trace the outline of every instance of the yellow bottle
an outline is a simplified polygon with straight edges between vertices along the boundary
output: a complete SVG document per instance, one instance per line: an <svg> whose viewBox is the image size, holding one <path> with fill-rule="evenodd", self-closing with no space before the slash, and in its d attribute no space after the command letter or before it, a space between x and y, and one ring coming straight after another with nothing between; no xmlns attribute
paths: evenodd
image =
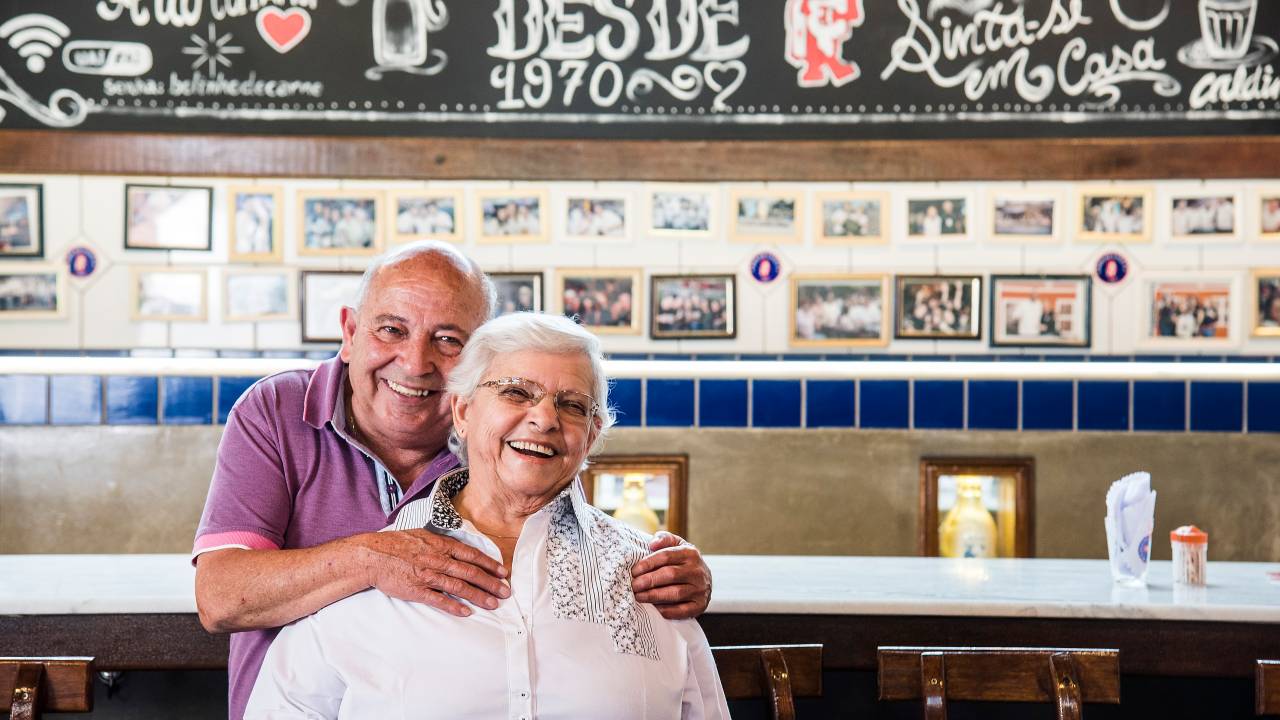
<svg viewBox="0 0 1280 720"><path fill-rule="evenodd" d="M945 557L995 557L997 543L997 531L995 522L983 503L981 478L976 476L958 476L957 481L957 498L955 506L948 512L940 525L939 534L939 544L940 554Z"/></svg>
<svg viewBox="0 0 1280 720"><path fill-rule="evenodd" d="M645 533L653 534L657 532L660 524L657 514L649 505L645 485L646 481L644 473L632 473L624 476L624 481L621 504L613 514L613 517Z"/></svg>

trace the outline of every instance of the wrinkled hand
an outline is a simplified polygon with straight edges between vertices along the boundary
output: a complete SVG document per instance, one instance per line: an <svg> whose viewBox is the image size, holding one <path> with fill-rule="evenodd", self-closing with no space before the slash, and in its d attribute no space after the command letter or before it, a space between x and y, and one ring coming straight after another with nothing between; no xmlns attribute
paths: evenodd
<svg viewBox="0 0 1280 720"><path fill-rule="evenodd" d="M370 555L367 571L369 584L394 598L423 603L456 616L469 616L472 610L451 596L463 599L478 607L496 609L500 599L510 597L510 588L500 579L508 576L502 564L477 549L453 539L422 530L371 533L363 536L363 543Z"/></svg>
<svg viewBox="0 0 1280 720"><path fill-rule="evenodd" d="M633 590L638 601L653 604L663 617L673 620L693 618L703 613L710 602L712 582L710 571L697 548L676 535L664 531L657 534L649 547L651 553L632 566Z"/></svg>

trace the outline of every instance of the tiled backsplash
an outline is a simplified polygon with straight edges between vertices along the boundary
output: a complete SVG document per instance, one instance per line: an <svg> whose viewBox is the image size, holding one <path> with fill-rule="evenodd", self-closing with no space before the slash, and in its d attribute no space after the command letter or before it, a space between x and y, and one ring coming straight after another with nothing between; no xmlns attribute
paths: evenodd
<svg viewBox="0 0 1280 720"><path fill-rule="evenodd" d="M617 379L610 395L623 427L940 429L945 430L1152 431L1280 432L1280 382L1243 382L1164 380L1002 380L660 379ZM255 381L251 377L77 376L0 375L0 425L134 425L223 423L236 399ZM1089 357L1088 362L1235 362L1276 363L1275 357L1137 356ZM820 355L709 355L705 356L619 355L616 360L715 360L762 361L822 359ZM966 360L1037 362L1059 360L1062 356L962 356ZM921 361L952 360L954 356L893 356L897 360Z"/></svg>

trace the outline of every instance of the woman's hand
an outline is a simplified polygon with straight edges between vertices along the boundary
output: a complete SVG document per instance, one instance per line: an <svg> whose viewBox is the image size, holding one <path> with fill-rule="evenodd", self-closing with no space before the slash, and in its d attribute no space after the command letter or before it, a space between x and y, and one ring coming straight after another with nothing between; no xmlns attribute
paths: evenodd
<svg viewBox="0 0 1280 720"><path fill-rule="evenodd" d="M649 547L651 554L643 558L632 567L633 590L638 601L653 604L663 617L673 620L694 618L702 614L708 606L711 595L712 579L710 571L696 547L676 535L663 531L657 534Z"/></svg>

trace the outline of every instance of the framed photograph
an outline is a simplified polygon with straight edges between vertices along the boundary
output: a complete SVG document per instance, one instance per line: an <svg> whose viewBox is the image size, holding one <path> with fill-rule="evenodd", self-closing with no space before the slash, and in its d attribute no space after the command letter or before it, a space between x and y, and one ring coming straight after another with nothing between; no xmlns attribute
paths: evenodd
<svg viewBox="0 0 1280 720"><path fill-rule="evenodd" d="M228 322L292 320L297 317L296 302L295 273L292 269L278 268L228 269L224 270L224 320Z"/></svg>
<svg viewBox="0 0 1280 720"><path fill-rule="evenodd" d="M381 249L382 194L372 191L307 190L298 192L299 232L298 255L303 256L366 255L376 255Z"/></svg>
<svg viewBox="0 0 1280 720"><path fill-rule="evenodd" d="M1146 317L1143 346L1150 347L1193 349L1204 349L1234 345L1238 339L1239 305L1238 279L1233 274L1219 273L1198 273L1194 274L1146 277L1145 281L1144 306L1142 310Z"/></svg>
<svg viewBox="0 0 1280 720"><path fill-rule="evenodd" d="M0 265L0 321L12 319L36 319L57 318L65 315L66 289L66 275L63 269L53 266L8 263Z"/></svg>
<svg viewBox="0 0 1280 720"><path fill-rule="evenodd" d="M659 530L665 530L687 539L687 497L688 460L686 455L606 455L594 457L580 476L586 501L643 532L652 534Z"/></svg>
<svg viewBox="0 0 1280 720"><path fill-rule="evenodd" d="M280 187L257 186L229 187L228 194L229 261L234 262L281 262L283 258L282 226L283 192Z"/></svg>
<svg viewBox="0 0 1280 720"><path fill-rule="evenodd" d="M911 198L907 199L907 238L912 239L943 240L968 240L970 203L968 198L959 194L954 195Z"/></svg>
<svg viewBox="0 0 1280 720"><path fill-rule="evenodd" d="M802 219L803 215L803 196L798 192L772 192L765 190L744 190L733 192L730 208L732 214L730 235L732 240L739 242L798 243L803 241Z"/></svg>
<svg viewBox="0 0 1280 720"><path fill-rule="evenodd" d="M206 302L206 270L201 268L139 267L130 267L131 275L131 318L135 321L186 321L201 322L207 319Z"/></svg>
<svg viewBox="0 0 1280 720"><path fill-rule="evenodd" d="M125 223L124 248L129 249L174 250L210 250L212 233L212 188L126 184Z"/></svg>
<svg viewBox="0 0 1280 720"><path fill-rule="evenodd" d="M303 270L300 280L301 316L301 338L304 343L338 343L342 342L341 309L345 306L354 306L363 273L358 271L307 271Z"/></svg>
<svg viewBox="0 0 1280 720"><path fill-rule="evenodd" d="M564 228L564 238L571 240L623 240L628 238L628 221L630 217L630 200L626 193L601 191L599 192L571 192L566 195L563 214Z"/></svg>
<svg viewBox="0 0 1280 720"><path fill-rule="evenodd" d="M1038 275L992 275L991 280L991 319L990 346L1087 347L1091 346L1091 276L1083 275L1042 276Z"/></svg>
<svg viewBox="0 0 1280 720"><path fill-rule="evenodd" d="M827 346L882 346L888 344L890 322L888 288L888 275L830 274L794 274L791 278L790 345L798 347Z"/></svg>
<svg viewBox="0 0 1280 720"><path fill-rule="evenodd" d="M477 191L477 212L479 223L478 241L484 243L535 243L546 242L548 237L547 222L548 203L546 190L512 189Z"/></svg>
<svg viewBox="0 0 1280 720"><path fill-rule="evenodd" d="M923 556L964 557L1034 557L1034 459L1014 457L986 458L960 457L925 457L920 462L920 501L918 544L919 554ZM961 532L957 508L961 499L977 502L991 516L990 532Z"/></svg>
<svg viewBox="0 0 1280 720"><path fill-rule="evenodd" d="M1238 232L1241 225L1239 218L1241 206L1239 194L1231 192L1207 192L1176 192L1169 195L1170 235L1173 240L1200 241L1236 241L1240 239Z"/></svg>
<svg viewBox="0 0 1280 720"><path fill-rule="evenodd" d="M1014 190L994 190L991 195L991 212L992 222L990 239L1000 241L1031 242L1052 242L1060 239L1059 200L1056 194Z"/></svg>
<svg viewBox="0 0 1280 720"><path fill-rule="evenodd" d="M1152 193L1150 189L1127 187L1082 188L1079 192L1077 238L1083 242L1145 243L1150 241L1152 224Z"/></svg>
<svg viewBox="0 0 1280 720"><path fill-rule="evenodd" d="M648 231L651 235L673 237L706 238L713 235L716 188L702 185L669 185L652 187L647 189L649 220Z"/></svg>
<svg viewBox="0 0 1280 720"><path fill-rule="evenodd" d="M1280 268L1254 270L1251 275L1253 317L1251 334L1256 337L1280 337Z"/></svg>
<svg viewBox="0 0 1280 720"><path fill-rule="evenodd" d="M488 274L497 291L497 315L503 315L515 312L541 312L544 306L543 289L543 274L538 272L499 272Z"/></svg>
<svg viewBox="0 0 1280 720"><path fill-rule="evenodd" d="M698 338L715 339L733 338L736 334L736 277L731 274L716 275L656 275L651 277L651 338L658 339Z"/></svg>
<svg viewBox="0 0 1280 720"><path fill-rule="evenodd" d="M0 259L42 258L44 254L43 229L43 205L42 184L0 184Z"/></svg>
<svg viewBox="0 0 1280 720"><path fill-rule="evenodd" d="M831 244L866 243L888 243L889 211L888 193L841 192L837 193L819 193L816 198L818 215L817 222L818 227L817 242Z"/></svg>
<svg viewBox="0 0 1280 720"><path fill-rule="evenodd" d="M1272 188L1259 191L1258 196L1259 221L1258 230L1259 238L1265 240L1280 240L1280 188Z"/></svg>
<svg viewBox="0 0 1280 720"><path fill-rule="evenodd" d="M557 273L557 285L561 314L575 319L590 330L599 334L640 334L642 271L638 269L584 269L580 270L562 270Z"/></svg>
<svg viewBox="0 0 1280 720"><path fill-rule="evenodd" d="M895 337L901 339L937 339L976 340L981 338L980 319L981 315L982 281L981 276L897 276L896 281L896 304Z"/></svg>
<svg viewBox="0 0 1280 720"><path fill-rule="evenodd" d="M392 229L392 241L397 244L429 239L435 239L456 243L461 241L463 210L461 191L441 190L401 191L392 195L391 208L394 218Z"/></svg>

